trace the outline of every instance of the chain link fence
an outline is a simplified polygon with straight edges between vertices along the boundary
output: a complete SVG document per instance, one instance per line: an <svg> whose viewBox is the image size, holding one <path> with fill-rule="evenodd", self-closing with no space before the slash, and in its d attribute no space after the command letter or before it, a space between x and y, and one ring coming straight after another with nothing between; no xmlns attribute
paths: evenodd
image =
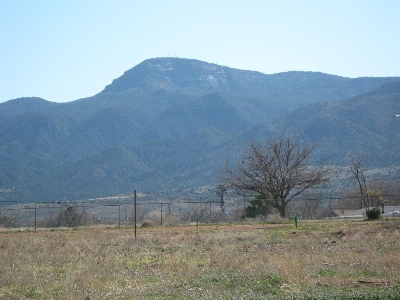
<svg viewBox="0 0 400 300"><path fill-rule="evenodd" d="M79 201L23 203L13 202L2 202L0 208L0 227L14 228L23 227L27 227L35 229L42 228L69 227L76 228L75 227L101 225L123 227L134 226L136 216L136 224L139 226L160 226L199 223L211 223L240 221L240 215L243 211L243 207L239 212L235 212L232 201L225 201L226 209L225 213L221 213L220 202L215 200L205 201L178 201L170 202L156 201L136 202L136 213L133 199L125 199L121 201L109 200Z"/></svg>
<svg viewBox="0 0 400 300"><path fill-rule="evenodd" d="M208 200L186 200L168 201L164 199L160 201L137 201L135 206L133 197L101 199L78 201L24 203L12 202L0 202L0 227L11 228L33 228L31 229L66 227L74 228L100 225L116 227L145 226L168 226L190 224L225 223L260 222L275 220L279 217L277 212L272 209L265 215L258 215L255 219L247 215L245 207L251 205L252 196L245 196L221 201L217 196ZM361 217L358 212L363 210L362 205L359 201L359 197L324 197L320 196L314 197L293 199L288 205L286 211L286 218L292 218L296 215L300 219L313 219L342 218L354 216ZM393 216L397 216L396 211L400 211L400 195L386 195L383 210L387 209Z"/></svg>

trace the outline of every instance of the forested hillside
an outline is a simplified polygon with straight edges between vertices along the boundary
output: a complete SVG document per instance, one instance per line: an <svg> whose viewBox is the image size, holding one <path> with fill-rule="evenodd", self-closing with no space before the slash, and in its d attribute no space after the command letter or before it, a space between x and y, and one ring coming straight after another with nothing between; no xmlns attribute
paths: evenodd
<svg viewBox="0 0 400 300"><path fill-rule="evenodd" d="M0 103L0 200L16 199L29 201L79 199L128 193L135 188L147 191L177 190L215 183L217 173L224 165L237 159L250 141L265 139L272 134L289 133L307 143L317 143L317 158L324 157L328 163L343 165L349 152L363 151L367 163L377 168L399 165L400 119L393 116L400 111L400 78L349 78L313 72L291 72L267 75L257 72L239 70L195 60L172 58L158 58L147 60L127 71L98 94L91 97L66 103L55 103L38 98L22 98Z"/></svg>

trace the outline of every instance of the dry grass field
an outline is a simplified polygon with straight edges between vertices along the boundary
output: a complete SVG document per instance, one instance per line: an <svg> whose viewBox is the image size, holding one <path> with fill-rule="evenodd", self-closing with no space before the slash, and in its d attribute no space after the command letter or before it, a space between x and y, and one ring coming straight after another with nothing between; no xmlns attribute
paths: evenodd
<svg viewBox="0 0 400 300"><path fill-rule="evenodd" d="M133 228L82 228L78 230L8 231L0 231L0 299L204 299L400 299L400 222L394 219L376 221L301 221L297 229L291 224L257 224L142 228L138 229L135 241Z"/></svg>

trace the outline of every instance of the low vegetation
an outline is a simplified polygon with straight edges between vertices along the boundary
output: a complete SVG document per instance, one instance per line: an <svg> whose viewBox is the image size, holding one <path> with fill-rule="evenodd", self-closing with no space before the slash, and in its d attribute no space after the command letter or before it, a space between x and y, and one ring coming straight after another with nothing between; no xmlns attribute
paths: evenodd
<svg viewBox="0 0 400 300"><path fill-rule="evenodd" d="M373 208L366 210L366 215L369 220L375 220L379 219L379 218L381 215L381 210L378 208Z"/></svg>
<svg viewBox="0 0 400 300"><path fill-rule="evenodd" d="M3 230L0 234L0 299L311 299L399 299L400 289L400 222L394 218L374 221L300 221L298 229L292 224L258 224L161 227L138 228L136 241L133 228L105 228L44 230L36 232Z"/></svg>

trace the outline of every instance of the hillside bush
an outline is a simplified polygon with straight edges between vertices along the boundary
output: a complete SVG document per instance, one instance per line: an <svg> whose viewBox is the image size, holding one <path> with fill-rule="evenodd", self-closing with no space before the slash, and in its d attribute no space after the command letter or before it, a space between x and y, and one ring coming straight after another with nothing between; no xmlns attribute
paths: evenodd
<svg viewBox="0 0 400 300"><path fill-rule="evenodd" d="M147 220L149 219L145 220L144 220L142 224L142 227L146 227L145 228L149 227L153 227L155 225L153 221L151 220Z"/></svg>
<svg viewBox="0 0 400 300"><path fill-rule="evenodd" d="M381 214L381 210L379 208L375 208L376 207L366 210L366 215L369 221L370 220L374 220L379 219L379 218Z"/></svg>
<svg viewBox="0 0 400 300"><path fill-rule="evenodd" d="M79 213L74 206L69 206L64 210L62 210L53 220L52 216L49 220L46 221L46 226L49 227L75 227L80 226L84 224L85 216L85 212Z"/></svg>

